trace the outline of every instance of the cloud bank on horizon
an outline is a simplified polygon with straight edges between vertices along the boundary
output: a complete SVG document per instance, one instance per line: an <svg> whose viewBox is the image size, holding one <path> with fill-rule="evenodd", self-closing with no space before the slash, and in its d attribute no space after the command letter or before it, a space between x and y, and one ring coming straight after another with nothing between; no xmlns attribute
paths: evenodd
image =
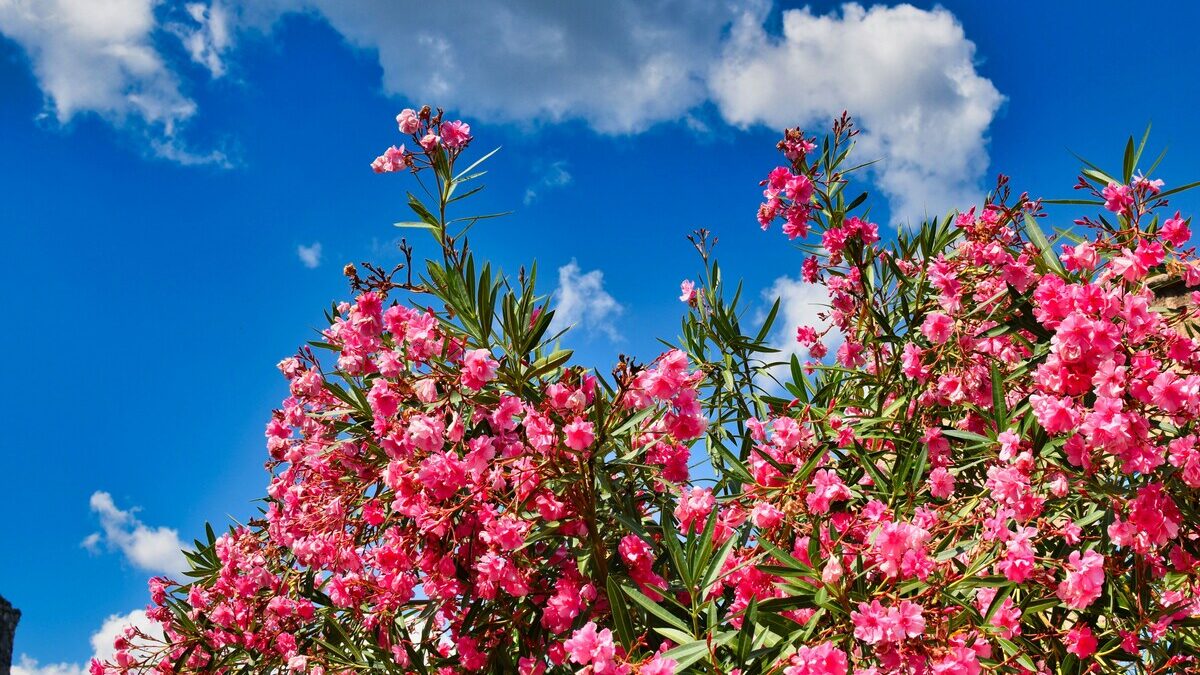
<svg viewBox="0 0 1200 675"><path fill-rule="evenodd" d="M212 0L189 2L147 0L0 0L0 32L23 47L45 98L45 115L64 125L88 112L144 136L153 154L185 164L230 162L219 150L195 151L184 141L187 122L202 113L188 92L235 69L238 40L252 34L269 34L278 22L297 14L322 18L353 47L375 53L383 72L383 91L410 101L445 102L467 117L529 126L578 120L602 135L636 134L662 123L685 122L692 130L707 126L696 117L710 110L732 127L822 127L843 109L851 110L865 130L859 140L864 155L884 160L872 168L877 183L890 200L893 222L911 222L942 213L952 204L973 202L988 164L987 131L1004 98L990 81L975 70L975 46L949 10L847 4L831 14L816 15L809 8L784 10L779 35L765 28L774 8L766 0L714 3L613 1L599 4L480 0L467 12L423 13L419 25L412 21L413 3L388 0Z"/></svg>
<svg viewBox="0 0 1200 675"><path fill-rule="evenodd" d="M114 639L120 636L128 636L126 631L130 627L134 627L150 638L162 640L163 632L161 625L150 619L144 610L138 609L125 614L116 614L109 616L91 636L92 658L103 661L111 659L115 653ZM89 671L88 665L68 662L42 663L26 655L22 654L11 669L12 675L87 675Z"/></svg>

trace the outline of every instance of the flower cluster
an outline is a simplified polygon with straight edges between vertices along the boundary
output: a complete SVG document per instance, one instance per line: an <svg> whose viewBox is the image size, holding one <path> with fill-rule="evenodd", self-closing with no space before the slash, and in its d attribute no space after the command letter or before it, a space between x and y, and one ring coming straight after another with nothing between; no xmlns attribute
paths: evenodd
<svg viewBox="0 0 1200 675"><path fill-rule="evenodd" d="M812 421L815 434L852 434L857 439L825 454L835 473L860 486L843 513L799 524L821 531L824 589L835 598L866 578L875 593L850 614L855 639L865 647L855 661L863 672L977 672L937 669L948 658L961 665L985 660L1030 673L1060 667L1069 654L1084 669L1148 660L1184 671L1200 667L1183 645L1191 630L1181 623L1200 616L1199 534L1187 506L1195 502L1195 426L1200 419L1200 343L1190 336L1191 302L1163 305L1164 289L1200 286L1200 269L1186 245L1192 233L1179 212L1160 220L1156 212L1168 206L1162 181L1136 176L1122 182L1089 168L1079 183L1096 197L1091 203L1118 215L1117 222L1081 218L1082 232L1056 256L1037 222L1047 216L1042 203L1022 195L1014 201L1003 177L991 202L880 249L877 228L827 206L818 251L805 262L805 278L829 290L831 322L841 334L837 365L855 374L823 419ZM801 326L796 337L816 360L825 356L818 332ZM1101 642L1121 645L1102 662L1091 660ZM919 631L904 628L905 607L921 618ZM962 616L973 592L976 617ZM764 226L779 214L763 207ZM1167 634L1175 649L1160 651Z"/></svg>
<svg viewBox="0 0 1200 675"><path fill-rule="evenodd" d="M455 157L464 150L473 138L469 125L459 120L443 120L443 113L440 109L435 112L427 105L419 111L405 109L397 115L396 120L399 131L410 138L413 148L420 148L416 153L402 144L398 147L393 145L371 163L372 170L377 173L388 173L407 169L418 170L424 166L432 166L439 156L439 151L444 151L446 161L452 162Z"/></svg>
<svg viewBox="0 0 1200 675"><path fill-rule="evenodd" d="M1089 165L1078 186L1106 216L1080 218L1057 253L1041 228L1051 204L1013 193L1004 177L983 205L887 238L843 196L850 173L840 168L855 130L844 116L821 146L793 128L778 145L787 163L769 173L757 217L765 230L775 219L806 250L801 277L828 291L827 327L791 326L811 360L782 362L768 339L777 310L751 336L743 333L737 298L728 301L705 234L694 240L705 264L704 278L679 287L687 310L680 342L645 366L623 357L610 378L572 365L547 332L552 317L523 273L517 285L479 271L444 215L462 178L452 167L471 139L467 126L426 109L402 111L397 124L422 152L392 148L372 165L378 172L431 169L438 184L438 208L412 207L442 248L424 279L401 281L373 266L367 280L350 271L356 299L335 306L315 346L279 363L290 393L265 427L270 476L264 515L191 551L192 581L152 579L150 613L166 637L124 635L111 662L93 664L93 672L475 673L485 672L671 675L686 672L888 675L1084 672L1200 672L1200 542L1195 507L1200 481L1200 343L1191 333L1200 275L1187 218L1166 211L1172 190L1133 171L1141 151L1129 150L1123 171L1111 176Z"/></svg>

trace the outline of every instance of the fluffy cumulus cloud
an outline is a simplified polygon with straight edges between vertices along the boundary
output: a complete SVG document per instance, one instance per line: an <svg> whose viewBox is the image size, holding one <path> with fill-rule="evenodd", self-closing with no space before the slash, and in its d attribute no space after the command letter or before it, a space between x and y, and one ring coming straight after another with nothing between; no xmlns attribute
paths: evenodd
<svg viewBox="0 0 1200 675"><path fill-rule="evenodd" d="M466 114L512 122L582 120L601 133L636 133L658 122L682 120L691 126L697 106L711 100L721 117L735 126L802 126L820 130L845 109L850 111L865 129L857 157L883 160L873 170L878 184L889 198L894 222L919 222L926 214L942 216L949 207L977 202L987 162L987 131L1004 97L975 68L975 47L948 9L848 5L822 16L807 8L784 10L778 35L765 28L772 4L761 0L694 3L630 0L595 3L481 0L462 13L429 13L414 25L409 5L388 0L257 0L260 16L265 5L281 15L303 8L326 18L351 44L377 52L386 90L416 101L449 101ZM397 39L395 26L412 26L408 39ZM535 200L538 190L532 188L526 199Z"/></svg>
<svg viewBox="0 0 1200 675"><path fill-rule="evenodd" d="M300 244L297 248L297 255L304 266L310 269L314 269L320 266L322 255L322 245L319 241L307 246Z"/></svg>
<svg viewBox="0 0 1200 675"><path fill-rule="evenodd" d="M550 329L551 333L575 326L589 336L601 334L613 341L621 341L621 335L613 322L623 313L624 309L604 288L603 271L595 270L583 273L576 260L572 259L570 263L558 269L559 284L553 294L554 315Z"/></svg>
<svg viewBox="0 0 1200 675"><path fill-rule="evenodd" d="M720 132L699 119L718 117L735 126L824 128L841 110L849 110L865 128L858 157L883 159L873 173L891 202L894 221L912 221L976 199L987 163L987 130L1003 97L975 68L975 47L949 10L848 4L826 15L807 8L783 10L780 30L770 29L771 0L555 2L536 0L477 0L461 11L421 11L415 3L379 0L0 0L0 32L24 47L54 115L63 123L82 111L94 111L118 125L133 121L160 131L150 144L158 155L186 163L227 161L220 153L188 153L173 132L197 111L181 80L221 76L236 56L237 36L244 31L270 31L281 19L300 14L323 19L351 45L377 57L384 91L410 101L443 103L476 120L538 124L577 120L604 134L638 133L659 122L679 122L708 134ZM199 68L171 62L157 46L172 36Z"/></svg>
<svg viewBox="0 0 1200 675"><path fill-rule="evenodd" d="M196 103L182 91L180 76L155 43L164 28L160 14L159 0L0 0L0 33L17 43L25 52L46 100L45 114L64 125L81 113L94 113L118 126L134 129L146 137L148 147L159 156L186 164L211 163L228 164L226 156L218 151L194 152L181 140L178 127L196 113ZM223 15L199 5L189 22L171 24L172 29L182 40L229 47L229 31L224 30ZM212 58L197 44L195 58Z"/></svg>
<svg viewBox="0 0 1200 675"><path fill-rule="evenodd" d="M136 515L136 509L124 510L117 507L109 493L97 490L90 498L91 509L99 518L102 530L87 537L81 544L93 551L103 544L110 549L121 551L130 563L143 570L176 576L187 567L185 558L182 552L183 545L176 530L165 526L153 527L145 525Z"/></svg>
<svg viewBox="0 0 1200 675"><path fill-rule="evenodd" d="M93 111L110 118L123 119L131 116L162 125L170 132L178 121L191 116L195 111L195 104L180 92L178 80L153 44L153 34L157 26L154 0L0 0L0 31L25 49L51 110L60 122L66 122L79 112Z"/></svg>
<svg viewBox="0 0 1200 675"><path fill-rule="evenodd" d="M976 73L974 44L966 38L961 24L947 9L921 10L908 5L865 8L849 3L837 14L817 15L807 8L784 11L781 36L767 33L760 16L748 11L735 25L721 61L714 66L711 79L712 96L726 119L733 124L819 127L844 110L849 110L867 131L859 137L859 158L883 159L875 171L878 183L891 200L894 222L919 222L925 214L943 215L949 207L980 201L979 182L987 166L987 130L1003 98L991 82Z"/></svg>
<svg viewBox="0 0 1200 675"><path fill-rule="evenodd" d="M121 635L130 636L126 629L133 627L148 637L161 639L163 633L161 627L150 619L143 610L135 610L123 615L117 614L109 616L91 638L93 658L103 660L111 658L115 651L113 646L114 638ZM84 675L89 671L86 665L67 663L51 663L43 664L23 654L12 668L12 675ZM140 639L134 636L132 641L136 644Z"/></svg>
<svg viewBox="0 0 1200 675"><path fill-rule="evenodd" d="M735 3L626 0L599 2L545 2L541 0L477 0L457 11L416 12L415 4L390 0L294 0L264 0L280 9L308 9L319 13L352 44L378 52L386 90L419 101L445 101L476 116L511 121L582 119L603 133L639 132L655 122L676 119L706 98L705 74L709 63L720 52L722 31L736 16Z"/></svg>

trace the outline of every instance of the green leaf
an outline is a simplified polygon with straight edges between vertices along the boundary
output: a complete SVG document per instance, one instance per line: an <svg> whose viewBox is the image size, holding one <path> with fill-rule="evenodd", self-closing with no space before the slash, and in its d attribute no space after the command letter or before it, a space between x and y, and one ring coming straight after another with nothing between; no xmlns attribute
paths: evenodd
<svg viewBox="0 0 1200 675"><path fill-rule="evenodd" d="M414 195L411 192L407 194L409 198L409 206L418 216L421 220L434 228L440 228L440 223L437 219L421 201Z"/></svg>
<svg viewBox="0 0 1200 675"><path fill-rule="evenodd" d="M731 535L718 551L716 556L711 559L699 586L699 592L703 595L707 595L709 588L713 585L724 566L737 541L737 537Z"/></svg>
<svg viewBox="0 0 1200 675"><path fill-rule="evenodd" d="M1002 649L1010 658L1014 658L1024 667L1028 670L1033 672L1037 672L1037 667L1027 653L1027 652L1019 647L1013 642L1004 638L996 637L995 639L1000 645Z"/></svg>
<svg viewBox="0 0 1200 675"><path fill-rule="evenodd" d="M996 363L992 362L990 365L990 374L991 378L993 410L997 419L997 428L1002 429L1007 427L1007 412L1005 400L1005 383L1000 371Z"/></svg>
<svg viewBox="0 0 1200 675"><path fill-rule="evenodd" d="M708 655L708 645L706 640L693 640L695 641L680 645L668 651L662 655L664 659L670 659L677 662L677 672L682 672L688 667Z"/></svg>
<svg viewBox="0 0 1200 675"><path fill-rule="evenodd" d="M624 596L619 585L613 576L609 575L607 579L607 595L612 608L613 623L622 645L628 650L635 644L636 637L633 628L628 608L624 600Z"/></svg>
<svg viewBox="0 0 1200 675"><path fill-rule="evenodd" d="M670 626L691 635L691 629L678 617L670 613L660 604L652 600L637 590L625 584L621 584L620 589L639 606L650 614L656 617Z"/></svg>
<svg viewBox="0 0 1200 675"><path fill-rule="evenodd" d="M1150 135L1152 125L1148 123L1143 135L1134 155L1132 163L1134 168L1136 168L1141 159ZM1151 171L1147 171L1145 175L1149 175Z"/></svg>
<svg viewBox="0 0 1200 675"><path fill-rule="evenodd" d="M1028 238L1040 251L1047 268L1061 276L1065 274L1065 270L1057 256L1054 252L1052 246L1044 233L1030 214L1024 213L1025 232Z"/></svg>
<svg viewBox="0 0 1200 675"><path fill-rule="evenodd" d="M769 332L775 320L781 304L781 299L776 299L761 328L754 340L755 343L762 342Z"/></svg>
<svg viewBox="0 0 1200 675"><path fill-rule="evenodd" d="M955 429L942 429L942 434L949 437L987 444L993 444L994 440L976 433Z"/></svg>
<svg viewBox="0 0 1200 675"><path fill-rule="evenodd" d="M846 206L844 210L845 212L849 212L853 210L867 199L868 195L868 192L863 192Z"/></svg>
<svg viewBox="0 0 1200 675"><path fill-rule="evenodd" d="M482 163L498 152L502 146L499 146L487 153L455 176L453 180L455 182L463 182L467 179L462 178Z"/></svg>
<svg viewBox="0 0 1200 675"><path fill-rule="evenodd" d="M1077 205L1100 206L1104 204L1104 202L1100 200L1078 199L1043 199L1040 203L1051 205Z"/></svg>
<svg viewBox="0 0 1200 675"><path fill-rule="evenodd" d="M1131 135L1127 141L1123 158L1123 167L1122 171L1123 179L1123 183L1127 184L1131 183L1134 169L1135 153L1134 139Z"/></svg>
<svg viewBox="0 0 1200 675"><path fill-rule="evenodd" d="M1157 195L1155 199L1161 199L1178 193L1198 187L1200 187L1200 181L1189 183L1179 187L1164 191Z"/></svg>

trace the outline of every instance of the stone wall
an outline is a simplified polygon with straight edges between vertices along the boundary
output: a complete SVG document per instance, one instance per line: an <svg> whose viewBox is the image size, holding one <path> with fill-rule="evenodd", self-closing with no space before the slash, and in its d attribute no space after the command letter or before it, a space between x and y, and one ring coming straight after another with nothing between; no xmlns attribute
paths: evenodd
<svg viewBox="0 0 1200 675"><path fill-rule="evenodd" d="M21 615L20 611L14 607L2 597L0 597L0 675L10 675L13 655L13 647L16 627Z"/></svg>

